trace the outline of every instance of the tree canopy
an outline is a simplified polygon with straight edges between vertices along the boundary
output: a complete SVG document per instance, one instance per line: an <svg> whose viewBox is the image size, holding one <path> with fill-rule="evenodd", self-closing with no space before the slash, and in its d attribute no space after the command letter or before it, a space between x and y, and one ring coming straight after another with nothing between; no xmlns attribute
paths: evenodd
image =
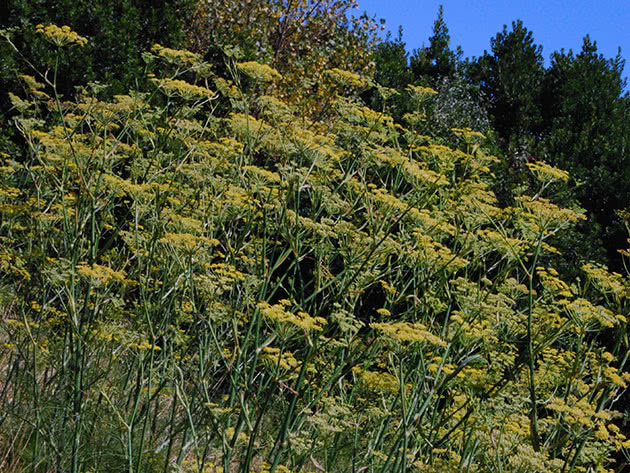
<svg viewBox="0 0 630 473"><path fill-rule="evenodd" d="M489 111L493 119L493 125L504 142L504 149L516 148L535 138L539 130L541 117L539 103L544 73L542 47L534 42L533 33L526 28L521 20L513 21L511 31L504 25L503 30L490 40L492 49L472 62L468 71L469 78L479 86L488 103Z"/></svg>
<svg viewBox="0 0 630 473"><path fill-rule="evenodd" d="M411 70L414 76L415 80L425 80L430 85L435 86L441 78L452 78L455 74L457 70L459 62L463 53L458 46L457 53L450 49L450 38L449 31L444 19L443 10L443 6L440 5L437 17L434 23L432 36L429 39L429 45L418 49L415 49L410 61Z"/></svg>

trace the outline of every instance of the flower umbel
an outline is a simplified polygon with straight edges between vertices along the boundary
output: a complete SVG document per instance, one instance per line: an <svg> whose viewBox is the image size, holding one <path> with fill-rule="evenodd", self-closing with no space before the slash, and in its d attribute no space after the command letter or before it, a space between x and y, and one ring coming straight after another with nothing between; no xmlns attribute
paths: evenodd
<svg viewBox="0 0 630 473"><path fill-rule="evenodd" d="M77 33L71 30L69 26L65 26L59 27L53 24L47 25L39 24L36 28L36 32L43 35L46 39L48 41L60 47L70 44L76 44L80 46L86 45L88 41L87 38L81 36Z"/></svg>
<svg viewBox="0 0 630 473"><path fill-rule="evenodd" d="M271 305L266 302L259 302L258 307L264 317L282 323L289 323L305 330L313 330L322 331L327 322L324 318L318 317L312 317L305 312L300 311L294 314L286 310L284 304L279 304Z"/></svg>

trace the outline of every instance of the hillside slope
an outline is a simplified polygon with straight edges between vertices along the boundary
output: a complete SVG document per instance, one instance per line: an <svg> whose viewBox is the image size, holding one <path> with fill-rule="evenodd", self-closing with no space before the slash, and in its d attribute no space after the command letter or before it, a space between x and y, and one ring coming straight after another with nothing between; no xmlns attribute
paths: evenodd
<svg viewBox="0 0 630 473"><path fill-rule="evenodd" d="M598 266L585 265L582 279L571 284L560 279L550 263L557 256L553 241L583 217L580 210L555 205L554 194L569 175L542 162L529 163L530 184L521 188L515 207L500 208L493 192L495 159L484 147L484 135L469 129L451 130L461 145L453 149L413 130L427 126L423 106L434 90L409 86L417 110L405 117L405 127L361 104L357 95L373 86L369 79L339 69L328 70L321 86L331 91L316 120L276 96L281 75L264 64L230 61L221 77L199 55L155 45L144 57L153 66L152 88L100 100L98 86L86 86L73 101L57 96L53 76L23 78L26 94L10 96L20 115L14 125L29 148L25 155L3 155L0 180L2 318L0 322L0 430L12 433L3 439L0 466L15 471L401 471L539 472L606 471L614 454L630 447L614 407L630 378L624 370L629 346L623 308L630 293L627 280ZM40 33L60 47L80 47L85 40L68 29L41 26Z"/></svg>

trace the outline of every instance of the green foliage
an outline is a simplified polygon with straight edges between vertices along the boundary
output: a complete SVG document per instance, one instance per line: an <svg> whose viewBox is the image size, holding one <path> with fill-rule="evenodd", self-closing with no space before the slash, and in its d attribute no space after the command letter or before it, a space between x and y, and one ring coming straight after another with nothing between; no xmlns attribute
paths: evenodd
<svg viewBox="0 0 630 473"><path fill-rule="evenodd" d="M53 1L35 0L5 0L4 5L6 14L0 15L0 29L17 27L12 37L19 53L3 42L2 49L3 64L0 70L0 89L16 91L16 76L23 73L32 75L34 71L23 62L25 56L42 74L57 67L59 78L57 85L58 93L70 96L77 85L84 85L90 81L100 81L107 84L111 93L120 93L135 85L137 81L143 81L144 64L141 55L156 42L172 46L180 46L183 40L182 26L192 11L192 0L176 0L169 2L146 0L105 0L96 2L83 0L57 0ZM91 39L85 48L64 50L59 55L52 54L35 32L36 25L50 23L69 26L81 35ZM6 110L4 101L2 111Z"/></svg>
<svg viewBox="0 0 630 473"><path fill-rule="evenodd" d="M560 52L552 55L552 63L545 75L544 100L545 137L540 147L554 164L571 172L577 182L576 194L580 202L603 228L601 234L605 247L610 248L607 260L617 268L622 268L616 250L624 247L626 235L622 222L615 214L616 210L625 208L630 200L628 153L625 146L630 136L628 121L628 98L623 96L625 82L622 78L624 63L620 55L613 59L607 59L597 52L597 45L586 36L580 54Z"/></svg>
<svg viewBox="0 0 630 473"><path fill-rule="evenodd" d="M433 34L429 39L429 46L414 50L413 54L410 60L410 65L415 81L422 81L435 88L439 81L445 78L453 78L457 70L462 54L461 48L457 47L457 52L450 50L450 36L445 22L443 16L443 6L440 5L437 18L433 27Z"/></svg>
<svg viewBox="0 0 630 473"><path fill-rule="evenodd" d="M508 32L507 25L491 41L491 53L486 53L469 64L467 74L473 83L477 84L488 102L488 107L495 130L504 141L503 149L514 154L524 144L528 150L537 136L540 125L541 115L539 104L544 71L543 64L542 47L535 44L532 33L519 20L512 23L512 30Z"/></svg>
<svg viewBox="0 0 630 473"><path fill-rule="evenodd" d="M606 471L615 452L630 449L630 442L619 427L618 393L627 387L627 314L630 285L627 279L598 265L584 265L580 281L566 282L550 264L559 252L550 242L585 218L579 209L561 205L555 194L569 179L568 173L541 162L523 164L531 185L516 190L511 206L501 206L492 190L498 159L487 151L484 135L468 128L451 129L453 147L416 130L431 125L425 107L437 92L417 85L407 87L414 106L403 125L357 100L371 80L336 67L322 73L331 99L326 121L311 120L275 86L283 76L264 63L229 61L226 75L213 75L200 55L156 45L144 56L155 72L143 89L107 97L84 87L72 100L60 98L54 84L22 76L25 93L10 97L19 112L14 124L28 148L20 159L2 153L0 171L0 373L0 424L3 468L17 471L240 472L365 471L369 473L418 471L543 472ZM40 34L50 42L84 42L70 30L42 26Z"/></svg>
<svg viewBox="0 0 630 473"><path fill-rule="evenodd" d="M396 39L393 41L389 32L385 40L376 45L374 49L374 58L375 64L374 81L380 85L391 89L402 90L413 81L413 76L409 68L408 61L408 54L406 51L406 45L402 39L402 28L400 28Z"/></svg>
<svg viewBox="0 0 630 473"><path fill-rule="evenodd" d="M406 46L402 39L402 28L399 28L397 39L392 39L390 31L385 39L375 46L372 52L374 64L374 75L373 79L377 88L368 90L362 96L363 100L376 110L381 111L387 110L393 116L396 121L401 121L402 115L411 111L408 98L404 93L405 88L413 81L413 76L409 67Z"/></svg>
<svg viewBox="0 0 630 473"><path fill-rule="evenodd" d="M192 22L186 26L187 41L191 50L221 63L226 56L268 64L282 74L283 80L278 83L283 99L300 104L303 113L310 116L326 113L330 97L327 89L321 86L324 81L324 71L335 68L368 75L372 72L370 48L375 44L378 26L374 20L365 14L356 17L351 14L358 5L355 0L217 0L210 2L198 1Z"/></svg>

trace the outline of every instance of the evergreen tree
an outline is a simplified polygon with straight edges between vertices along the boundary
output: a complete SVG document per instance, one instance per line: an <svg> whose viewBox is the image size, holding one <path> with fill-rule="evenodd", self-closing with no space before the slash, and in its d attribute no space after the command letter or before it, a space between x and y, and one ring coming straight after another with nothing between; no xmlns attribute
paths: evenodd
<svg viewBox="0 0 630 473"><path fill-rule="evenodd" d="M491 41L491 53L486 52L468 66L468 74L473 83L479 86L481 93L487 97L489 110L496 130L503 141L505 150L515 151L536 136L540 130L541 116L539 101L544 72L543 64L542 47L534 42L532 32L527 29L520 20L512 22L512 30L508 31L506 25Z"/></svg>
<svg viewBox="0 0 630 473"><path fill-rule="evenodd" d="M409 67L408 54L406 51L406 45L402 38L402 27L399 27L397 39L392 39L391 34L388 32L386 40L378 44L374 49L374 57L375 67L374 80L380 85L390 88L400 90L404 89L413 80L413 76Z"/></svg>
<svg viewBox="0 0 630 473"><path fill-rule="evenodd" d="M543 115L546 130L541 148L553 164L569 171L578 184L576 192L582 206L587 209L601 228L600 235L609 252L607 264L617 267L620 261L616 250L625 247L626 231L616 214L616 210L626 208L630 199L630 157L626 149L630 134L628 97L623 95L625 82L622 78L624 62L619 53L614 59L607 59L597 52L597 44L586 35L580 54L561 51L553 54L551 66L545 74Z"/></svg>
<svg viewBox="0 0 630 473"><path fill-rule="evenodd" d="M400 121L403 114L411 111L409 102L404 95L404 90L413 80L413 76L410 70L406 45L402 39L402 27L399 27L397 39L392 39L391 32L387 34L386 39L375 46L373 50L373 59L375 67L374 76L374 81L377 85L377 89L368 90L362 96L363 100L374 109L381 111L387 101L391 107L390 112L396 121Z"/></svg>
<svg viewBox="0 0 630 473"><path fill-rule="evenodd" d="M459 60L462 54L461 48L457 47L457 52L450 50L450 37L448 28L444 20L443 11L443 6L440 5L437 18L434 23L433 34L429 39L429 46L414 50L410 63L412 72L415 80L425 82L435 86L441 78L447 77L451 78L455 75Z"/></svg>

